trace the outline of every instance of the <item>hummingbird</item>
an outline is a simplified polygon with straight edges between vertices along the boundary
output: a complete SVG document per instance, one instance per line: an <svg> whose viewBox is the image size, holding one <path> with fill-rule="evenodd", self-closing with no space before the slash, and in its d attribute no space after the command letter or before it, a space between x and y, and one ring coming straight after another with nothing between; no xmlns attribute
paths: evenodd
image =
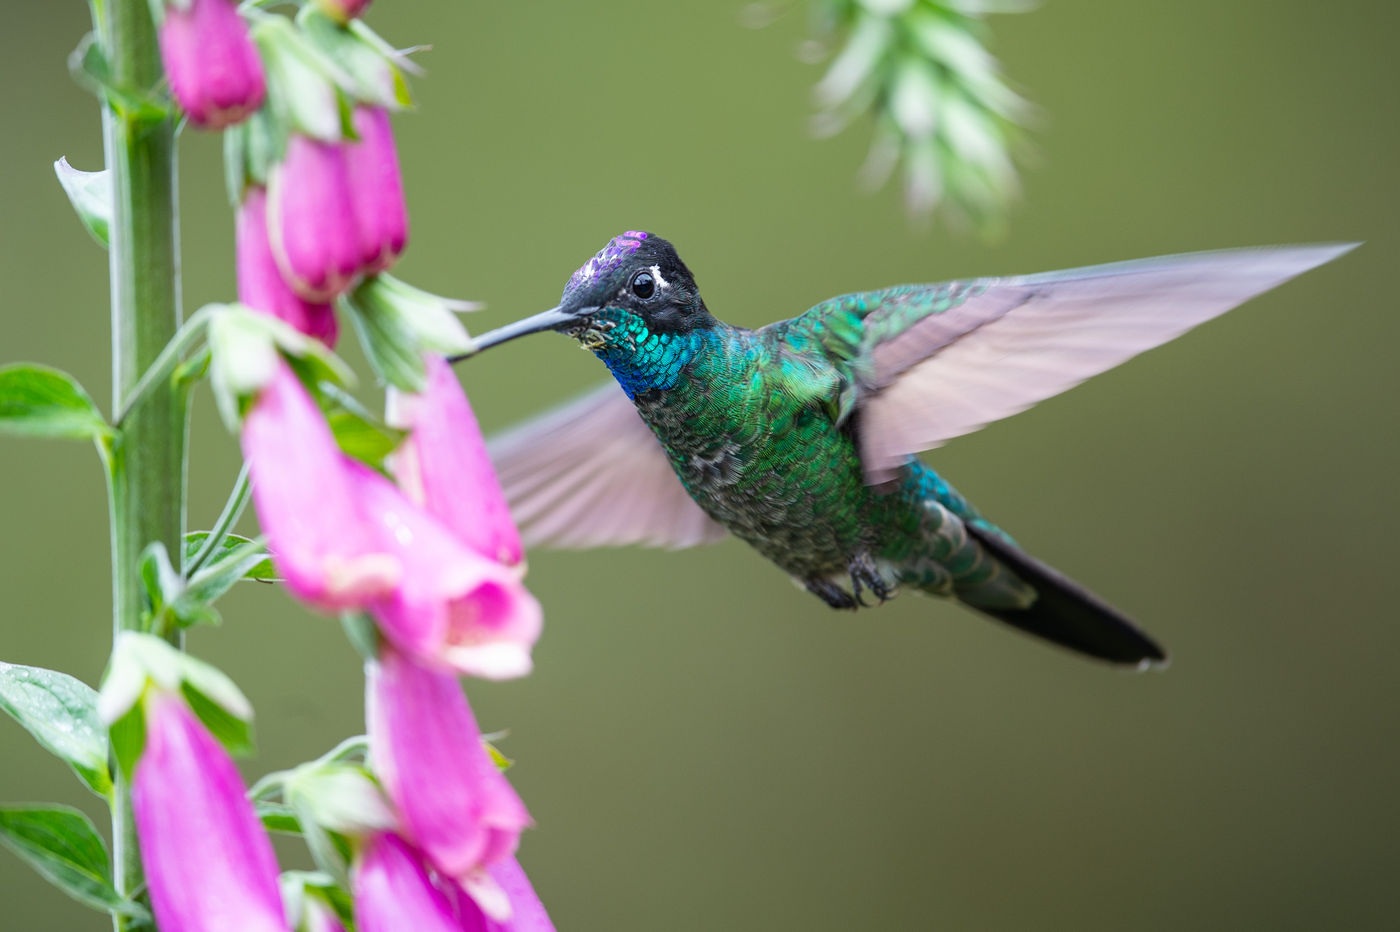
<svg viewBox="0 0 1400 932"><path fill-rule="evenodd" d="M840 610L880 604L905 589L952 599L1008 625L1102 661L1145 668L1166 663L1166 652L1122 612L1023 549L916 455L1053 396L1355 247L1351 243L1200 252L1030 275L895 286L833 297L795 317L752 330L728 324L710 314L692 274L670 242L650 232L629 231L614 238L569 278L558 306L475 337L467 356L527 334L553 330L572 337L606 364L615 380L500 435L487 444L526 544L583 547L631 544L683 548L734 534L827 604Z"/></svg>

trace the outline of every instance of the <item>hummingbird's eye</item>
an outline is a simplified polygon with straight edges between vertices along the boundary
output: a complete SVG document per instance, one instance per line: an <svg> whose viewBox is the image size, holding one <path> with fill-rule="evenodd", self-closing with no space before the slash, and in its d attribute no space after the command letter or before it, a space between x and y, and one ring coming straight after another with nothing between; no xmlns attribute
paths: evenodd
<svg viewBox="0 0 1400 932"><path fill-rule="evenodd" d="M636 297L644 300L650 298L655 292L655 281L653 275L646 271L640 271L633 276L630 283L631 290Z"/></svg>

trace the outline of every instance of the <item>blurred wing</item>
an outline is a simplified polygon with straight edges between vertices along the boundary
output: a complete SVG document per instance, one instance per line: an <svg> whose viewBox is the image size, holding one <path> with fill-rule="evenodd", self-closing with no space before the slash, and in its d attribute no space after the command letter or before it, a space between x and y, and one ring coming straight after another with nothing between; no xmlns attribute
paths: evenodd
<svg viewBox="0 0 1400 932"><path fill-rule="evenodd" d="M878 484L894 478L908 456L1030 407L1234 307L1353 248L1354 244L1232 250L1163 257L1011 278L995 278L927 287L940 301L910 302L910 289L890 289L890 307L876 303L865 313L866 355L860 374L860 445L867 483ZM874 303L884 292L867 296Z"/></svg>
<svg viewBox="0 0 1400 932"><path fill-rule="evenodd" d="M677 478L661 446L622 389L610 382L560 407L514 427L488 441L488 448L525 544L572 548L633 544L679 549L717 540L726 532L694 503Z"/></svg>

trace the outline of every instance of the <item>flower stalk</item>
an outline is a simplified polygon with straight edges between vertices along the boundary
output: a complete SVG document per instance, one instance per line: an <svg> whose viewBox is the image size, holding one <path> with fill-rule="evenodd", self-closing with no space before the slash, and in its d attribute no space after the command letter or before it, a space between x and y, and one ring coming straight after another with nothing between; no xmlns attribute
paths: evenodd
<svg viewBox="0 0 1400 932"><path fill-rule="evenodd" d="M179 274L175 126L172 115L126 109L113 94L102 107L105 158L113 193L109 251L111 300L113 407L120 409L128 397L137 397L109 453L114 633L140 629L144 607L139 568L141 553L152 542L162 542L170 552L178 552L183 531L186 415L184 392L169 380L135 391L143 373L156 361L181 324ZM142 92L157 86L162 74L156 29L147 0L111 0L94 6L96 31L115 86ZM143 880L126 778L117 778L112 812L114 884L121 895L130 897ZM113 924L118 931L129 927L131 920L117 913Z"/></svg>

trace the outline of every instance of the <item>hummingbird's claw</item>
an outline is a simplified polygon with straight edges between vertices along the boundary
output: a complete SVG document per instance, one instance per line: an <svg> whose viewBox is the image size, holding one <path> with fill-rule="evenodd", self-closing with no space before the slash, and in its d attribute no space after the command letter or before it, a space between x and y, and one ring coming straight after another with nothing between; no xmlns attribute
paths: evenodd
<svg viewBox="0 0 1400 932"><path fill-rule="evenodd" d="M802 579L802 584L807 590L820 598L832 608L853 610L859 607L860 603L850 593L826 578Z"/></svg>
<svg viewBox="0 0 1400 932"><path fill-rule="evenodd" d="M868 605L861 596L867 588L878 600L869 607L880 604L891 598L892 592L868 553L862 553L853 558L848 566L854 599L862 606Z"/></svg>

